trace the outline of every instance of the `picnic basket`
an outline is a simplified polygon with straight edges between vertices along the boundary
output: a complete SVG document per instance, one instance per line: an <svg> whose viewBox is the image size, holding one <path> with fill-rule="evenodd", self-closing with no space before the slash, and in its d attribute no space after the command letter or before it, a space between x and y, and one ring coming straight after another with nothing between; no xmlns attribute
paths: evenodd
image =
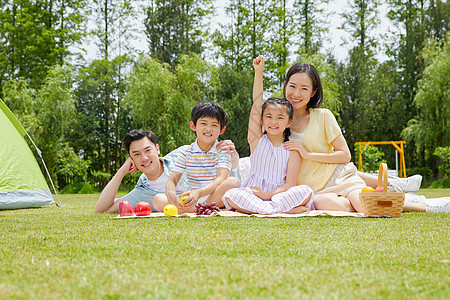
<svg viewBox="0 0 450 300"><path fill-rule="evenodd" d="M383 192L368 192L360 193L360 199L362 206L364 210L364 214L368 216L381 216L400 217L402 212L405 198L405 194L400 192L388 192L387 185L388 172L387 165L381 162L378 175L378 186L383 186Z"/></svg>

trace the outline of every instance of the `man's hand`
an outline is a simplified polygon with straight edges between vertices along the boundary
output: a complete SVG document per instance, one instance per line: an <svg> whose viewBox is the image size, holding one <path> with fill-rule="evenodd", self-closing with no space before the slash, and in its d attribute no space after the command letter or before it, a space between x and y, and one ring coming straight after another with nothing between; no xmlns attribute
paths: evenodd
<svg viewBox="0 0 450 300"><path fill-rule="evenodd" d="M125 174L129 173L133 173L137 172L137 169L134 163L129 156L128 158L124 163L119 170L120 171Z"/></svg>

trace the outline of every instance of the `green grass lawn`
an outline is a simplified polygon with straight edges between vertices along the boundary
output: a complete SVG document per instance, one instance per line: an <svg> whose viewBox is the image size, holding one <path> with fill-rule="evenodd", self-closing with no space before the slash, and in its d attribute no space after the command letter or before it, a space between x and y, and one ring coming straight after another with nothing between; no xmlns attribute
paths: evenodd
<svg viewBox="0 0 450 300"><path fill-rule="evenodd" d="M155 218L114 220L115 214L94 214L93 209L99 194L88 195L61 195L63 208L52 206L35 209L0 211L1 241L0 298L46 299L51 298L89 299L149 298L154 299L254 298L273 299L352 299L356 298L385 299L450 299L450 257L449 234L450 214L403 213L401 218L336 218L326 217L285 219L259 218ZM430 197L449 196L450 189L421 190L420 194Z"/></svg>

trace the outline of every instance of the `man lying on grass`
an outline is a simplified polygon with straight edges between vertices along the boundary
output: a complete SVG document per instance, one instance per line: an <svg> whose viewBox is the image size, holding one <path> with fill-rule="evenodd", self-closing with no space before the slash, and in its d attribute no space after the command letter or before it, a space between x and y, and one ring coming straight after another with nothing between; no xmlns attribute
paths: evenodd
<svg viewBox="0 0 450 300"><path fill-rule="evenodd" d="M165 187L180 151L188 146L182 146L163 157L159 157L160 151L156 136L153 132L140 129L135 129L126 134L123 141L124 146L130 156L121 167L103 190L95 206L95 213L119 213L119 203L125 200L129 201L134 207L138 202L143 201L150 203L153 211L157 211L153 206L153 199L156 194L161 193L165 193ZM121 198L116 198L117 191L124 177L128 173L135 173L138 169L143 173L138 180L135 188L129 193ZM218 149L226 150L230 152L232 161L232 168L238 167L239 157L235 150L234 143L229 140L223 140L216 145ZM177 193L182 193L188 190L187 180L184 175L180 180L177 186Z"/></svg>

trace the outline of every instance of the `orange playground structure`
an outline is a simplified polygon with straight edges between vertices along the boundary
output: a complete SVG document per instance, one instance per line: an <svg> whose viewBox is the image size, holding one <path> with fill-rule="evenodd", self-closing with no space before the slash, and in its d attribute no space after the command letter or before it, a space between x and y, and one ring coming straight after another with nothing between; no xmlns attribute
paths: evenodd
<svg viewBox="0 0 450 300"><path fill-rule="evenodd" d="M393 145L400 155L399 169L400 177L405 178L406 178L406 169L404 153L404 144L406 144L406 141L370 141L368 142L356 142L355 144L361 146L359 147L359 151L358 170L361 171L362 169L362 154L365 149L370 145ZM364 147L362 146L365 145Z"/></svg>

